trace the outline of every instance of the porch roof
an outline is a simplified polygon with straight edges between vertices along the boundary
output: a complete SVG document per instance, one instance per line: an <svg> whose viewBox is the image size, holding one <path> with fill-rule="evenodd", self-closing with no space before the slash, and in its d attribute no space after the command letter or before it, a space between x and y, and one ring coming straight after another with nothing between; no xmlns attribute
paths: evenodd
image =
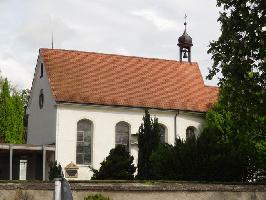
<svg viewBox="0 0 266 200"><path fill-rule="evenodd" d="M14 149L23 150L37 150L37 151L45 149L45 150L50 151L55 151L55 145L40 145L24 144L12 144L4 143L0 143L0 149L4 149L8 150L11 149L16 150Z"/></svg>

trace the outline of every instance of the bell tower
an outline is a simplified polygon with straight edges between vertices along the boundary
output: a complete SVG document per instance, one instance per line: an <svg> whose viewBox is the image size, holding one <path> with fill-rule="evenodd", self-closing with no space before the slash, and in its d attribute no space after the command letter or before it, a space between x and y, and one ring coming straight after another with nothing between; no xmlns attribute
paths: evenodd
<svg viewBox="0 0 266 200"><path fill-rule="evenodd" d="M180 50L180 54L179 61L182 62L182 58L187 59L188 59L188 62L191 62L191 47L193 46L192 42L192 38L187 34L186 29L187 22L186 21L187 15L185 15L185 21L184 26L185 24L185 29L182 35L183 36L180 36L178 40L178 44L176 45L178 45Z"/></svg>

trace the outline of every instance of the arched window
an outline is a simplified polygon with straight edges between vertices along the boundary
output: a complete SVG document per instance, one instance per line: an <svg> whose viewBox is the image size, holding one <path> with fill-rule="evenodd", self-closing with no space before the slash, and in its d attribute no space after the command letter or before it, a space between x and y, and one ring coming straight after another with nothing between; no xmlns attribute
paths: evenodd
<svg viewBox="0 0 266 200"><path fill-rule="evenodd" d="M119 122L116 124L115 131L115 144L118 145L124 145L129 152L129 137L130 127L128 123L124 122Z"/></svg>
<svg viewBox="0 0 266 200"><path fill-rule="evenodd" d="M197 129L193 126L189 126L186 130L186 139L189 139L196 138L196 131Z"/></svg>
<svg viewBox="0 0 266 200"><path fill-rule="evenodd" d="M92 133L93 125L91 121L86 119L81 119L83 120L78 121L77 126L77 138L76 157L76 163L78 164L82 164L86 165L91 164L92 152Z"/></svg>
<svg viewBox="0 0 266 200"><path fill-rule="evenodd" d="M166 127L164 125L160 124L159 123L160 131L160 142L162 143L166 143L167 142L166 139Z"/></svg>

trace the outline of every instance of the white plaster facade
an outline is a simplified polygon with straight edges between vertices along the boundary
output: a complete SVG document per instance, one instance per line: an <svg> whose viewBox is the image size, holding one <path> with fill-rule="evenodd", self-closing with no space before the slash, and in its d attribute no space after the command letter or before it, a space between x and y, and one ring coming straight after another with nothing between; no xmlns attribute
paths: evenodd
<svg viewBox="0 0 266 200"><path fill-rule="evenodd" d="M39 56L37 62L33 81L31 91L31 95L28 106L27 110L28 118L28 127L27 144L55 144L56 126L56 103L52 95L51 89L49 83L46 71L43 65L43 77L40 77L41 71L41 63L43 63L41 56ZM39 94L42 89L44 96L44 104L42 109L39 108Z"/></svg>
<svg viewBox="0 0 266 200"><path fill-rule="evenodd" d="M115 127L117 123L122 121L127 122L130 126L130 140L136 139L136 134L142 122L144 112L143 108L122 107L108 106L69 104L56 103L53 97L44 65L43 73L43 77L40 78L40 69L42 60L39 56L34 77L30 101L27 112L29 114L28 123L28 135L27 144L56 144L55 159L62 165L63 169L71 162L76 163L77 121L84 119L88 119L93 123L92 144L92 167L97 169L102 161L108 156L110 149L115 148ZM174 144L176 136L185 139L187 127L192 126L200 131L204 118L204 114L200 113L185 112L176 110L164 110L150 109L151 116L155 116L159 118L159 123L166 127L166 139L169 144ZM91 178L92 173L87 165L78 165L78 180L87 180ZM136 164L138 151L137 144L130 144L130 153L134 156ZM44 105L41 110L39 106L39 98L40 90L43 90L44 98Z"/></svg>

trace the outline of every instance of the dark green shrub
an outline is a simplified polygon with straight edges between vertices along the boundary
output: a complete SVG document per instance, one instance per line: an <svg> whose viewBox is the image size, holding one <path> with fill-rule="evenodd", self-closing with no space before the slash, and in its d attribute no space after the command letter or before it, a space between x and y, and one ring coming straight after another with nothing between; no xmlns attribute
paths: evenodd
<svg viewBox="0 0 266 200"><path fill-rule="evenodd" d="M245 168L242 159L242 153L230 143L220 143L218 137L214 134L206 130L196 139L190 139L186 141L178 139L177 138L175 146L167 145L161 145L156 152L153 153L150 159L152 164L152 170L154 175L154 179L175 180L198 181L245 181L247 176Z"/></svg>
<svg viewBox="0 0 266 200"><path fill-rule="evenodd" d="M84 198L84 200L110 200L109 197L105 197L100 194L95 194L97 195L90 195Z"/></svg>
<svg viewBox="0 0 266 200"><path fill-rule="evenodd" d="M199 167L202 171L200 179L213 181L247 181L247 177L248 177L246 168L244 162L243 155L240 149L237 148L233 143L229 142L222 142L216 134L211 130L205 129L199 138L197 142L197 147L199 155Z"/></svg>
<svg viewBox="0 0 266 200"><path fill-rule="evenodd" d="M133 160L134 160L133 156L130 156L129 153L123 145L117 145L115 148L110 150L109 156L107 156L105 160L101 163L101 166L99 170L98 170L91 168L91 169L94 173L92 179L93 180L107 180L105 179L114 180L130 180L134 179L134 173L136 169L133 164Z"/></svg>
<svg viewBox="0 0 266 200"><path fill-rule="evenodd" d="M151 155L150 160L152 164L152 179L156 180L158 179L170 180L174 180L178 177L176 177L177 173L176 174L176 169L175 165L177 164L175 160L176 157L173 146L166 143L162 144L160 144L158 150Z"/></svg>
<svg viewBox="0 0 266 200"><path fill-rule="evenodd" d="M53 161L55 162L50 162L49 165L50 168L49 173L49 180L54 180L54 178L60 178L64 177L62 170L62 168L60 164L57 164L57 161Z"/></svg>

